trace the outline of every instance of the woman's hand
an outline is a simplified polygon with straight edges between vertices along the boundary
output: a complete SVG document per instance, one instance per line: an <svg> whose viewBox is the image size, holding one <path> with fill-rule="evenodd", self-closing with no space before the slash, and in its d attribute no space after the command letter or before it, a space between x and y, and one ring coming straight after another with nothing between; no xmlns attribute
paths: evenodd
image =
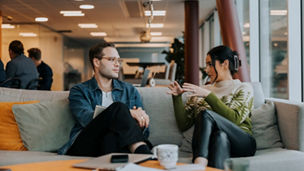
<svg viewBox="0 0 304 171"><path fill-rule="evenodd" d="M211 92L210 90L203 88L193 84L188 83L184 83L183 86L183 90L186 92L190 92L193 93L189 96L205 97L208 96Z"/></svg>
<svg viewBox="0 0 304 171"><path fill-rule="evenodd" d="M143 111L141 107L140 107L136 109L136 108L134 105L133 109L130 110L131 115L138 123L141 128L145 127L146 129L149 125L149 117L144 110Z"/></svg>
<svg viewBox="0 0 304 171"><path fill-rule="evenodd" d="M183 93L184 91L176 81L174 81L174 82L170 84L168 88L171 90L166 93L176 96L177 96Z"/></svg>

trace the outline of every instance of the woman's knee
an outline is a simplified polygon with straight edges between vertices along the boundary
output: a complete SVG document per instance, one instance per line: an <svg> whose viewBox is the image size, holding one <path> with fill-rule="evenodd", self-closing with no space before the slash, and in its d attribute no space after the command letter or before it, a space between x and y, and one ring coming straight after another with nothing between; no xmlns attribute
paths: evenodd
<svg viewBox="0 0 304 171"><path fill-rule="evenodd" d="M226 133L223 131L218 131L214 133L215 135L213 136L215 136L217 140L222 141L228 141L228 137Z"/></svg>
<svg viewBox="0 0 304 171"><path fill-rule="evenodd" d="M213 117L210 111L208 110L204 110L200 112L197 116L196 120L196 124L200 124L205 121L208 120L208 121L212 121L213 119Z"/></svg>
<svg viewBox="0 0 304 171"><path fill-rule="evenodd" d="M222 131L218 131L214 133L214 139L213 137L214 142L213 143L217 145L215 146L220 146L228 150L230 149L230 142L228 136L225 132Z"/></svg>

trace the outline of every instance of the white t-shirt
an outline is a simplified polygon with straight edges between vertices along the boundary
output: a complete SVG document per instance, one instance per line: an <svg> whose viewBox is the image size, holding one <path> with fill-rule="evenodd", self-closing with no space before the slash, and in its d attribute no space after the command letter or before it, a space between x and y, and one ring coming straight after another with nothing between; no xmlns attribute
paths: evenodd
<svg viewBox="0 0 304 171"><path fill-rule="evenodd" d="M106 107L110 106L113 102L112 93L111 91L107 92L102 91L102 106Z"/></svg>

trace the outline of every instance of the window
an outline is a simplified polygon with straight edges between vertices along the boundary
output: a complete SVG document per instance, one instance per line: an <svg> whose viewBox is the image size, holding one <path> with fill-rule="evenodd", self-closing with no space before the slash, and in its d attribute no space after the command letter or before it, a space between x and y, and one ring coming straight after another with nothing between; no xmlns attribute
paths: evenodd
<svg viewBox="0 0 304 171"><path fill-rule="evenodd" d="M287 29L288 24L287 19L287 0L265 0L260 2L260 53L261 61L260 66L261 80L264 91L266 97L270 97L288 99L288 52L287 48L288 44L288 33Z"/></svg>

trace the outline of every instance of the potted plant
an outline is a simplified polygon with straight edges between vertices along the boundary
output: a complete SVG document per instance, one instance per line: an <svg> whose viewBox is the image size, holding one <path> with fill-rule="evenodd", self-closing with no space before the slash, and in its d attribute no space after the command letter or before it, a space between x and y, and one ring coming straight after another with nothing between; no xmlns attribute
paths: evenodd
<svg viewBox="0 0 304 171"><path fill-rule="evenodd" d="M170 50L166 51L167 50L162 51L162 53L168 55L165 57L166 61L170 63L173 59L177 65L176 71L176 75L175 79L179 84L183 84L184 82L184 43L180 41L176 38L175 38L173 43L171 45Z"/></svg>

